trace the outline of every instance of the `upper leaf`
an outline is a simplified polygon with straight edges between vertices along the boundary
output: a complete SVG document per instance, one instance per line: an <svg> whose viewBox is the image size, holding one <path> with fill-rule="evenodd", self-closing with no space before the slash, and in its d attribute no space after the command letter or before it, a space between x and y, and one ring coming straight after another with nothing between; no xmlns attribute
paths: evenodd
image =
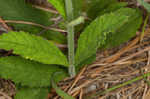
<svg viewBox="0 0 150 99"><path fill-rule="evenodd" d="M25 3L25 0L0 0L0 17L1 17L5 20L20 21L31 22L45 26L49 26L53 23L49 20L51 18L52 14L38 9L32 7L32 5ZM19 30L26 31L30 33L36 33L36 34L41 32L42 30L43 32L43 29L39 27L31 25L25 24L20 24L12 23L10 24L9 22L9 25L12 25L15 30ZM66 39L65 36L58 32L53 32L55 31L46 30L48 31L44 31L43 35L44 34L46 33L48 37L47 37L48 39L56 41L60 43L65 43L63 42L67 40ZM4 10L5 8L5 12Z"/></svg>
<svg viewBox="0 0 150 99"><path fill-rule="evenodd" d="M13 53L18 54L25 58L33 60L47 64L57 64L61 65L68 66L67 58L65 56L52 42L49 42L49 41L37 36L31 35L27 33L23 32L10 32L8 33L6 35L6 33L0 36L0 48L7 50L9 50L13 49Z"/></svg>
<svg viewBox="0 0 150 99"><path fill-rule="evenodd" d="M10 79L16 83L21 83L21 85L23 85L33 87L45 87L50 86L50 82L51 80L52 74L59 71L63 72L63 73L55 78L57 82L63 79L67 75L65 71L59 67L55 65L51 66L52 65L47 65L32 61L24 59L20 57L14 56L9 56L11 57L6 57L0 58L0 68L1 72L0 73L1 77L5 78L6 79Z"/></svg>
<svg viewBox="0 0 150 99"><path fill-rule="evenodd" d="M48 0L58 11L64 18L66 17L65 8L64 4L65 6L64 1L65 0Z"/></svg>
<svg viewBox="0 0 150 99"><path fill-rule="evenodd" d="M129 8L123 8L125 9L120 9L115 12L118 13L122 13L128 16L128 20L124 25L117 29L114 33L107 36L106 42L103 46L99 47L103 49L106 48L110 48L120 45L120 44L125 42L127 41L132 37L136 35L137 28L138 30L142 22L142 13L137 9L132 9L132 10Z"/></svg>
<svg viewBox="0 0 150 99"><path fill-rule="evenodd" d="M115 11L128 5L127 4L126 2L119 2L116 0L84 0L88 2L86 5L87 5L87 10L86 10L88 18L90 19L86 21L85 22L84 27L85 27L91 23L89 22L91 22L96 18L99 16L101 16L107 13L110 13ZM101 6L96 6L99 5Z"/></svg>
<svg viewBox="0 0 150 99"><path fill-rule="evenodd" d="M123 25L128 19L128 17L122 13L109 13L111 14L106 14L100 17L99 17L96 19L82 32L78 41L78 47L76 53L76 54L75 58L76 62L77 67L80 63L81 64L89 58L96 54L97 49L102 45L106 43L105 42L106 38L109 33L113 32Z"/></svg>
<svg viewBox="0 0 150 99"><path fill-rule="evenodd" d="M24 87L26 88L22 87L24 88L18 88L17 91L15 98L16 99L47 99L48 95L48 89L46 88L30 88Z"/></svg>

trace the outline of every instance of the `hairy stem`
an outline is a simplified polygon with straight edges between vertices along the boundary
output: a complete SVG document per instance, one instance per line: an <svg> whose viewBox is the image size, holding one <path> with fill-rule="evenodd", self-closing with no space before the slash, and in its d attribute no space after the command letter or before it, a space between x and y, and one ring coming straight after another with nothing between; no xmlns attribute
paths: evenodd
<svg viewBox="0 0 150 99"><path fill-rule="evenodd" d="M74 52L75 47L74 46L74 26L71 26L67 25L68 40L68 54L69 58L68 56L69 60L69 73L71 77L75 76L76 75L75 71L75 67L74 64L75 66ZM72 0L65 0L65 4L67 17L67 22L68 24L74 19L73 12Z"/></svg>

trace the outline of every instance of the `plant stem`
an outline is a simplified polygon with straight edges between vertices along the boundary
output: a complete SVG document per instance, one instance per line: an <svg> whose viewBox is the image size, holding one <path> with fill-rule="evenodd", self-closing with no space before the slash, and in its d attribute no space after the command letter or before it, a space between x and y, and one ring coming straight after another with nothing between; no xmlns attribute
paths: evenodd
<svg viewBox="0 0 150 99"><path fill-rule="evenodd" d="M68 40L68 54L69 58L68 56L69 60L69 73L71 77L75 76L76 75L75 70L75 68L74 63L75 65L74 52L75 52L74 49L75 49L74 44L74 26L71 26L67 25ZM74 19L73 12L72 0L65 0L65 4L67 17L67 24L68 24Z"/></svg>

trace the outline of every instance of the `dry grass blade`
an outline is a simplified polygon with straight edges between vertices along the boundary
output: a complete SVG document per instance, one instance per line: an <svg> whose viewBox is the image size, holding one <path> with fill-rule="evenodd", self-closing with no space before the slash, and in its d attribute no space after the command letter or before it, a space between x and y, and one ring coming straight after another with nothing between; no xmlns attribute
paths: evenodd
<svg viewBox="0 0 150 99"><path fill-rule="evenodd" d="M150 47L146 47L146 48L138 52L124 58L114 63L118 63L126 61L132 58L145 52L150 50Z"/></svg>
<svg viewBox="0 0 150 99"><path fill-rule="evenodd" d="M42 7L37 5L33 5L33 7L40 9L44 11L49 12L55 14L59 14L57 11L49 8Z"/></svg>
<svg viewBox="0 0 150 99"><path fill-rule="evenodd" d="M149 99L150 97L150 88L147 92L147 93L144 97L143 99Z"/></svg>
<svg viewBox="0 0 150 99"><path fill-rule="evenodd" d="M81 89L79 99L83 99L83 89Z"/></svg>
<svg viewBox="0 0 150 99"><path fill-rule="evenodd" d="M129 44L129 45L124 47L124 48L117 52L117 53L110 57L108 57L108 60L107 58L105 62L107 63L111 63L118 59L119 59L119 57L123 54L128 51L128 49L132 47L137 43L138 43L139 39L139 37L137 37L130 43Z"/></svg>
<svg viewBox="0 0 150 99"><path fill-rule="evenodd" d="M9 23L13 23L22 24L26 24L40 27L44 29L51 30L59 32L66 32L66 31L61 29L50 27L43 26L43 25L31 22L23 21L10 20L6 20L3 22Z"/></svg>
<svg viewBox="0 0 150 99"><path fill-rule="evenodd" d="M70 93L72 89L76 84L79 80L81 75L83 74L86 69L86 65L77 76L74 81L72 85L68 91L68 93Z"/></svg>

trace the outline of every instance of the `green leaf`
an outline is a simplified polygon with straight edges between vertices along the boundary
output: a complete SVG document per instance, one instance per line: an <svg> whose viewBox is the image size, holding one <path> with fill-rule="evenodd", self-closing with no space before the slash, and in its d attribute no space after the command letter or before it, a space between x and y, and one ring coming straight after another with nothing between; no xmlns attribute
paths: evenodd
<svg viewBox="0 0 150 99"><path fill-rule="evenodd" d="M100 47L100 48L104 49L102 48L111 48L119 45L127 41L131 38L136 35L137 28L138 29L139 29L142 22L142 13L137 9L123 8L125 9L121 8L123 9L120 9L114 13L123 13L123 14L128 16L128 20L124 25L117 29L114 33L107 36L106 43L105 45Z"/></svg>
<svg viewBox="0 0 150 99"><path fill-rule="evenodd" d="M20 57L16 56L8 56L10 57L6 57L0 58L0 68L1 72L0 73L1 77L2 77L6 79L10 79L16 83L16 84L21 83L21 85L25 86L36 87L45 87L50 86L51 77L53 73L60 71L63 72L63 73L55 78L57 82L61 80L65 77L67 76L67 75L64 69L60 68L59 66L53 65L47 65L32 61L24 59Z"/></svg>
<svg viewBox="0 0 150 99"><path fill-rule="evenodd" d="M33 88L21 87L23 88L18 88L17 91L15 98L16 99L47 99L48 95L48 89L46 88Z"/></svg>
<svg viewBox="0 0 150 99"><path fill-rule="evenodd" d="M13 31L6 34L6 33L0 36L0 48L7 50L9 50L13 49L13 53L18 54L27 59L34 60L42 63L49 64L57 64L65 66L68 66L67 58L65 56L53 43L48 41L49 40L44 40L43 38L36 36L23 32L13 32Z"/></svg>
<svg viewBox="0 0 150 99"><path fill-rule="evenodd" d="M89 2L86 4L88 6L86 12L89 19L88 21L85 21L84 27L90 24L90 22L94 20L96 17L104 15L104 14L113 12L117 10L126 6L127 6L127 3L125 2L119 2L115 0L84 0ZM96 6L99 5L101 6Z"/></svg>
<svg viewBox="0 0 150 99"><path fill-rule="evenodd" d="M108 35L112 32L113 32L123 25L128 19L128 17L122 13L109 13L111 14L106 14L102 16L101 16L96 19L88 26L85 29L81 34L79 39L78 42L78 47L76 52L75 61L76 59L76 64L77 66L88 59L89 58L96 54L97 49L101 46L105 44L105 42L107 35Z"/></svg>
<svg viewBox="0 0 150 99"><path fill-rule="evenodd" d="M0 0L0 7L1 5L0 10L1 11L0 16L2 16L4 19L9 20L19 20L33 22L35 23L44 25L48 26L52 23L49 20L49 19L52 15L51 14L38 9L34 8L30 5L25 3L25 0ZM4 10L5 8L5 12Z"/></svg>
<svg viewBox="0 0 150 99"><path fill-rule="evenodd" d="M65 19L66 17L65 8L64 4L65 6L64 1L65 0L48 0L48 2L50 2L56 9Z"/></svg>
<svg viewBox="0 0 150 99"><path fill-rule="evenodd" d="M140 5L141 3L142 7L143 5L145 9L150 13L150 4L146 2L143 0L137 0Z"/></svg>
<svg viewBox="0 0 150 99"><path fill-rule="evenodd" d="M53 23L49 20L51 18L52 14L38 9L32 7L32 5L25 3L25 0L0 0L0 16L5 20L21 21L30 22L38 24L45 26L49 26ZM19 30L26 31L30 33L35 33L35 34L39 33L44 30L43 29L39 27L31 25L23 24L10 23L8 24L13 26L15 30ZM65 36L58 32L56 32L48 30L49 31L46 31L46 34L49 34L48 37L50 40L53 40L61 43L65 41L62 41L66 39ZM44 35L45 33L45 32L43 33ZM5 8L5 12L4 10Z"/></svg>
<svg viewBox="0 0 150 99"><path fill-rule="evenodd" d="M58 87L55 81L55 79L57 76L62 74L62 72L57 72L53 74L55 75L52 76L52 81L51 79L52 86L56 91L56 93L64 99L76 99L66 93Z"/></svg>

